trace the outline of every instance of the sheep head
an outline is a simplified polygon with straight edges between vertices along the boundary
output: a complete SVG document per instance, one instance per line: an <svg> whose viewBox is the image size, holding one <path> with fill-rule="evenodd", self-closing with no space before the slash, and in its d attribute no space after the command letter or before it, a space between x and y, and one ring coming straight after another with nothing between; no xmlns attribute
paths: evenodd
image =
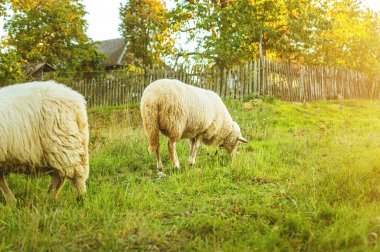
<svg viewBox="0 0 380 252"><path fill-rule="evenodd" d="M237 149L240 144L244 143L248 143L248 142L242 135L239 125L235 122L233 122L230 128L229 133L222 143L219 147L226 150L229 154L234 155L236 154Z"/></svg>

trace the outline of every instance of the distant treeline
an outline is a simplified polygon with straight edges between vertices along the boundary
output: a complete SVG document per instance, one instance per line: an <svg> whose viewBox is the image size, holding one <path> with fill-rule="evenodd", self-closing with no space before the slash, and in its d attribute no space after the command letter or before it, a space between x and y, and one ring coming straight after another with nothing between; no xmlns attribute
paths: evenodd
<svg viewBox="0 0 380 252"><path fill-rule="evenodd" d="M128 0L121 4L119 11L120 25L118 29L127 42L127 48L120 63L129 69L144 68L148 66L165 66L176 68L183 64L204 64L211 65L218 69L229 69L236 65L244 65L263 57L295 64L316 67L326 66L337 68L350 69L361 72L372 78L380 76L380 22L379 13L366 8L360 0L257 0L253 1L241 0L177 0L167 7L164 0ZM99 53L95 43L86 34L85 7L81 0L27 0L0 0L0 17L5 18L4 30L7 34L0 39L0 85L29 80L23 69L28 63L45 62L56 68L56 77L65 72L67 80L88 77L88 72L103 72L105 56Z"/></svg>

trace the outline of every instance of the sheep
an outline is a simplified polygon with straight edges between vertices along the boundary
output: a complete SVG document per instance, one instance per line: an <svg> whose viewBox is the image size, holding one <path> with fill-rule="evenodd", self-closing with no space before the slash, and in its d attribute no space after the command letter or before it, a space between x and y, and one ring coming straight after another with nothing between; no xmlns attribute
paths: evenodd
<svg viewBox="0 0 380 252"><path fill-rule="evenodd" d="M189 165L195 165L197 150L201 142L207 145L217 145L221 148L225 149L230 154L234 155L239 144L248 142L242 135L241 131L237 123L233 121L226 107L218 94L212 91L203 89L186 84L178 80L170 79L161 79L153 82L146 87L142 95L140 107L144 130L149 142L149 152L155 152L157 165L157 169L162 172L163 167L160 156L159 149L159 131L168 137L168 147L171 159L174 166L179 169L180 165L176 151L176 141L180 139L190 139L190 155L188 161Z"/></svg>
<svg viewBox="0 0 380 252"><path fill-rule="evenodd" d="M0 89L0 188L7 202L12 202L16 203L16 199L9 188L5 176L10 173L23 173L31 175L47 174L51 176L51 182L47 190L52 197L56 197L66 178L70 179L80 199L86 191L86 181L89 175L89 157L88 153L89 133L85 99L77 92L64 85L51 81L45 82L32 82L8 86Z"/></svg>

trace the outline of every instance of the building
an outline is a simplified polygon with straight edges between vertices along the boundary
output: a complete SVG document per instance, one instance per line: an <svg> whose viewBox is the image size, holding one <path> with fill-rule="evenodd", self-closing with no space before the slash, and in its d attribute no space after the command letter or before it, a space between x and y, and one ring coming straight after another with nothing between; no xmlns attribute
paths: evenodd
<svg viewBox="0 0 380 252"><path fill-rule="evenodd" d="M36 63L29 63L22 68L22 70L29 80L42 80L45 73L55 71L57 70L52 66L49 64L45 62L38 62Z"/></svg>
<svg viewBox="0 0 380 252"><path fill-rule="evenodd" d="M123 38L119 38L117 39L113 39L109 40L101 41L96 45L99 52L102 54L106 55L106 58L102 63L106 70L110 70L123 67L122 60L125 54L127 46L127 41Z"/></svg>

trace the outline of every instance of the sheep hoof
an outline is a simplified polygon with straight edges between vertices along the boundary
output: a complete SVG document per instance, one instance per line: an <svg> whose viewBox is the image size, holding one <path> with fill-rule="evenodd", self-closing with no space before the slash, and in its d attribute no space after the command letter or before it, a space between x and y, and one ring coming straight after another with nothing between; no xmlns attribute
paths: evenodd
<svg viewBox="0 0 380 252"><path fill-rule="evenodd" d="M195 161L191 159L190 160L189 158L188 163L190 166L194 166L195 165Z"/></svg>
<svg viewBox="0 0 380 252"><path fill-rule="evenodd" d="M174 167L178 169L179 170L180 169L180 165L179 162L176 162L174 165Z"/></svg>
<svg viewBox="0 0 380 252"><path fill-rule="evenodd" d="M189 166L195 166L195 160L191 159L189 159L188 162Z"/></svg>
<svg viewBox="0 0 380 252"><path fill-rule="evenodd" d="M160 171L158 171L157 174L158 179L160 179L166 177L166 174L164 172Z"/></svg>
<svg viewBox="0 0 380 252"><path fill-rule="evenodd" d="M159 163L158 161L156 166L158 171L159 169L159 171L162 170L164 168L162 163L161 162L160 160Z"/></svg>

